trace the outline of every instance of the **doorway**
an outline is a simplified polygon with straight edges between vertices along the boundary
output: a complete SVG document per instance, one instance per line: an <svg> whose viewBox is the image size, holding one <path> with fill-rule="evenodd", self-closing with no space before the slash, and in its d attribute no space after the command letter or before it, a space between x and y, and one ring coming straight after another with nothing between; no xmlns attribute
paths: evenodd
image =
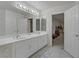
<svg viewBox="0 0 79 59"><path fill-rule="evenodd" d="M28 20L28 31L29 33L33 32L33 19L31 18L29 19Z"/></svg>
<svg viewBox="0 0 79 59"><path fill-rule="evenodd" d="M58 14L52 15L52 45L60 45L64 46L64 13L62 13Z"/></svg>

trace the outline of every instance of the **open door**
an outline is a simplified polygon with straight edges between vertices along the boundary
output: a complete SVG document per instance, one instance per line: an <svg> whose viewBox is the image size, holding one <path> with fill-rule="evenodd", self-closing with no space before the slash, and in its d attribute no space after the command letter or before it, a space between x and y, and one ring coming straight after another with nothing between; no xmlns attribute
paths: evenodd
<svg viewBox="0 0 79 59"><path fill-rule="evenodd" d="M64 46L64 49L74 57L78 57L79 59L79 6L77 5L73 7L65 12L65 27L64 32L65 30L64 39L65 37L64 44L65 42Z"/></svg>
<svg viewBox="0 0 79 59"><path fill-rule="evenodd" d="M64 45L64 29L63 31L64 27L64 13L58 13L60 14L56 14L52 15L52 45L62 45L63 48Z"/></svg>

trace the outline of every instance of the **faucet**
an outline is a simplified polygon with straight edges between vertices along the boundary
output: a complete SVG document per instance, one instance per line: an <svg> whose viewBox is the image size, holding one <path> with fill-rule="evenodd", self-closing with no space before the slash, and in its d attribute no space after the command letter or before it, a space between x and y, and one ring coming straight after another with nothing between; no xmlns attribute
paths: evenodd
<svg viewBox="0 0 79 59"><path fill-rule="evenodd" d="M16 37L17 38L21 37L20 36L19 33Z"/></svg>

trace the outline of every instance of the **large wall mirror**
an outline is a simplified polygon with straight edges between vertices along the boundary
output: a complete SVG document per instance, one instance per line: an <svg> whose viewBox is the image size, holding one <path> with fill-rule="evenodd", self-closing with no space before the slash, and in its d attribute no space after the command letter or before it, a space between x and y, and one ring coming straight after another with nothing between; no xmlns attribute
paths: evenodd
<svg viewBox="0 0 79 59"><path fill-rule="evenodd" d="M36 14L36 15L26 12L20 10L15 8L11 9L7 9L3 8L5 9L0 9L0 36L9 35L14 35L21 34L25 33L23 34L31 33L37 31L46 31L46 19L41 19L39 15Z"/></svg>
<svg viewBox="0 0 79 59"><path fill-rule="evenodd" d="M36 19L36 31L46 31L46 19L42 18L38 18L40 19Z"/></svg>
<svg viewBox="0 0 79 59"><path fill-rule="evenodd" d="M27 14L25 17L23 14L15 12L16 11L8 10L0 10L0 36L9 35L14 35L21 34L25 33L25 34L33 32L33 15ZM5 12L6 12L6 13L5 14Z"/></svg>
<svg viewBox="0 0 79 59"><path fill-rule="evenodd" d="M28 13L26 14L28 15L24 15L20 13L14 12L16 11L6 10L0 10L0 16L1 14L0 19L0 36L3 35L10 35L21 34L25 33L24 34L35 32L32 30L35 29L35 25L36 27L36 31L46 31L46 19L41 18L43 19L40 18L37 18L37 19L33 17L36 17ZM5 12L6 12L6 13L5 14ZM35 21L36 21L36 22L35 23Z"/></svg>
<svg viewBox="0 0 79 59"><path fill-rule="evenodd" d="M17 25L17 30L18 34L26 34L34 32L33 31L33 15L29 14L26 14L28 15L23 17L19 19L18 18Z"/></svg>

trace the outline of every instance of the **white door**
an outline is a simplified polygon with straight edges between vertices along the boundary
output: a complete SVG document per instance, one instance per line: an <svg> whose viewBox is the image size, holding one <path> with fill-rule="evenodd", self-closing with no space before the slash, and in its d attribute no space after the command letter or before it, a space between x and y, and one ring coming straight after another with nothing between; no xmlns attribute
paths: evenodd
<svg viewBox="0 0 79 59"><path fill-rule="evenodd" d="M79 57L79 20L78 15L79 17L79 11L78 10L79 6L77 5L71 8L65 12L65 19L64 28L65 26L64 33L65 31L64 36L64 49L74 57Z"/></svg>

